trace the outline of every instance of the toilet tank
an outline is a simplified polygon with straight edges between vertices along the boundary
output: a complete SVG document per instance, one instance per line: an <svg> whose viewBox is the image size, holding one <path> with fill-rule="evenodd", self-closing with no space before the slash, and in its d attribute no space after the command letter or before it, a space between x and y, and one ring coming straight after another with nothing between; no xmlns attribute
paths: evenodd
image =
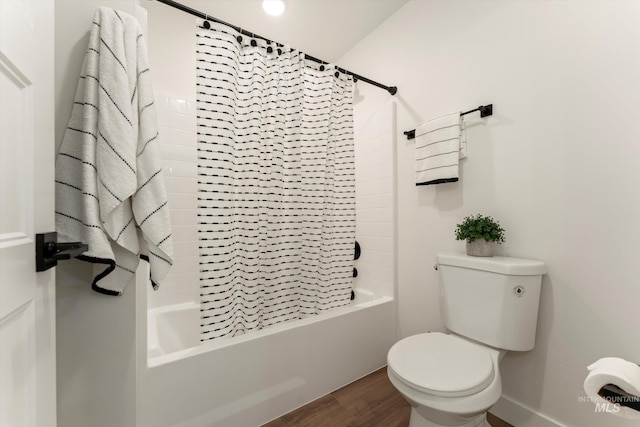
<svg viewBox="0 0 640 427"><path fill-rule="evenodd" d="M496 348L517 351L531 350L534 346L542 277L546 270L545 264L540 261L506 257L475 257L462 254L438 254L437 262L442 284L441 299L441 312L446 327L455 333L472 339Z"/></svg>

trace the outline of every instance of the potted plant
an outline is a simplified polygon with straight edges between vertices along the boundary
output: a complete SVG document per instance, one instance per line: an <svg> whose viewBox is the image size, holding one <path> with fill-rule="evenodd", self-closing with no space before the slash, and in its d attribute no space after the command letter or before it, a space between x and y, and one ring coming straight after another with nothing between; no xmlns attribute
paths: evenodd
<svg viewBox="0 0 640 427"><path fill-rule="evenodd" d="M456 236L456 240L466 240L466 251L468 255L473 256L489 257L493 255L493 246L491 242L504 243L505 239L505 232L498 222L491 217L478 214L466 217L462 222L458 224L455 232Z"/></svg>

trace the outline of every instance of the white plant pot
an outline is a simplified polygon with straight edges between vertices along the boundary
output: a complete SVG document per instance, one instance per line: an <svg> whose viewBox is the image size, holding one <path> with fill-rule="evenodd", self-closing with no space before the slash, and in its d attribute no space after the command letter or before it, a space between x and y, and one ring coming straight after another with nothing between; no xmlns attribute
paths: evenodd
<svg viewBox="0 0 640 427"><path fill-rule="evenodd" d="M467 255L471 256L482 257L492 257L494 252L494 247L493 242L489 242L483 239L477 239L472 242L466 242L466 251Z"/></svg>

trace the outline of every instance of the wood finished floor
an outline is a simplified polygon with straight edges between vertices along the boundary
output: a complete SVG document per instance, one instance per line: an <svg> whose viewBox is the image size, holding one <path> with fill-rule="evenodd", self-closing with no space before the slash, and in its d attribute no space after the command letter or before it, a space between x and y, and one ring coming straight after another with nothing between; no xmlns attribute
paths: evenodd
<svg viewBox="0 0 640 427"><path fill-rule="evenodd" d="M410 406L388 380L385 367L367 376L266 424L262 427L372 427L376 426L387 427L407 427L409 423ZM489 413L488 420L492 427L514 427Z"/></svg>

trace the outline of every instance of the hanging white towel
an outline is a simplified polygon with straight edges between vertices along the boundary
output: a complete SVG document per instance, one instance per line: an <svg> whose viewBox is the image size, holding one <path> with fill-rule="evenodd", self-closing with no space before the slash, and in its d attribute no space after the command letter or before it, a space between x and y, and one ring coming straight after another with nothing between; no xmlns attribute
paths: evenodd
<svg viewBox="0 0 640 427"><path fill-rule="evenodd" d="M171 268L173 254L170 222L158 143L158 128L147 62L145 42L137 21L134 17L110 8L100 7L95 12L88 46L75 96L73 108L56 163L56 227L60 241L80 241L89 244L89 250L79 259L105 265L106 269L95 277L92 286L95 291L112 295L120 295L133 276L140 257L150 262L151 282L156 289Z"/></svg>
<svg viewBox="0 0 640 427"><path fill-rule="evenodd" d="M416 185L426 185L459 181L459 160L467 157L463 120L459 111L426 122L418 126L415 131L415 151Z"/></svg>

